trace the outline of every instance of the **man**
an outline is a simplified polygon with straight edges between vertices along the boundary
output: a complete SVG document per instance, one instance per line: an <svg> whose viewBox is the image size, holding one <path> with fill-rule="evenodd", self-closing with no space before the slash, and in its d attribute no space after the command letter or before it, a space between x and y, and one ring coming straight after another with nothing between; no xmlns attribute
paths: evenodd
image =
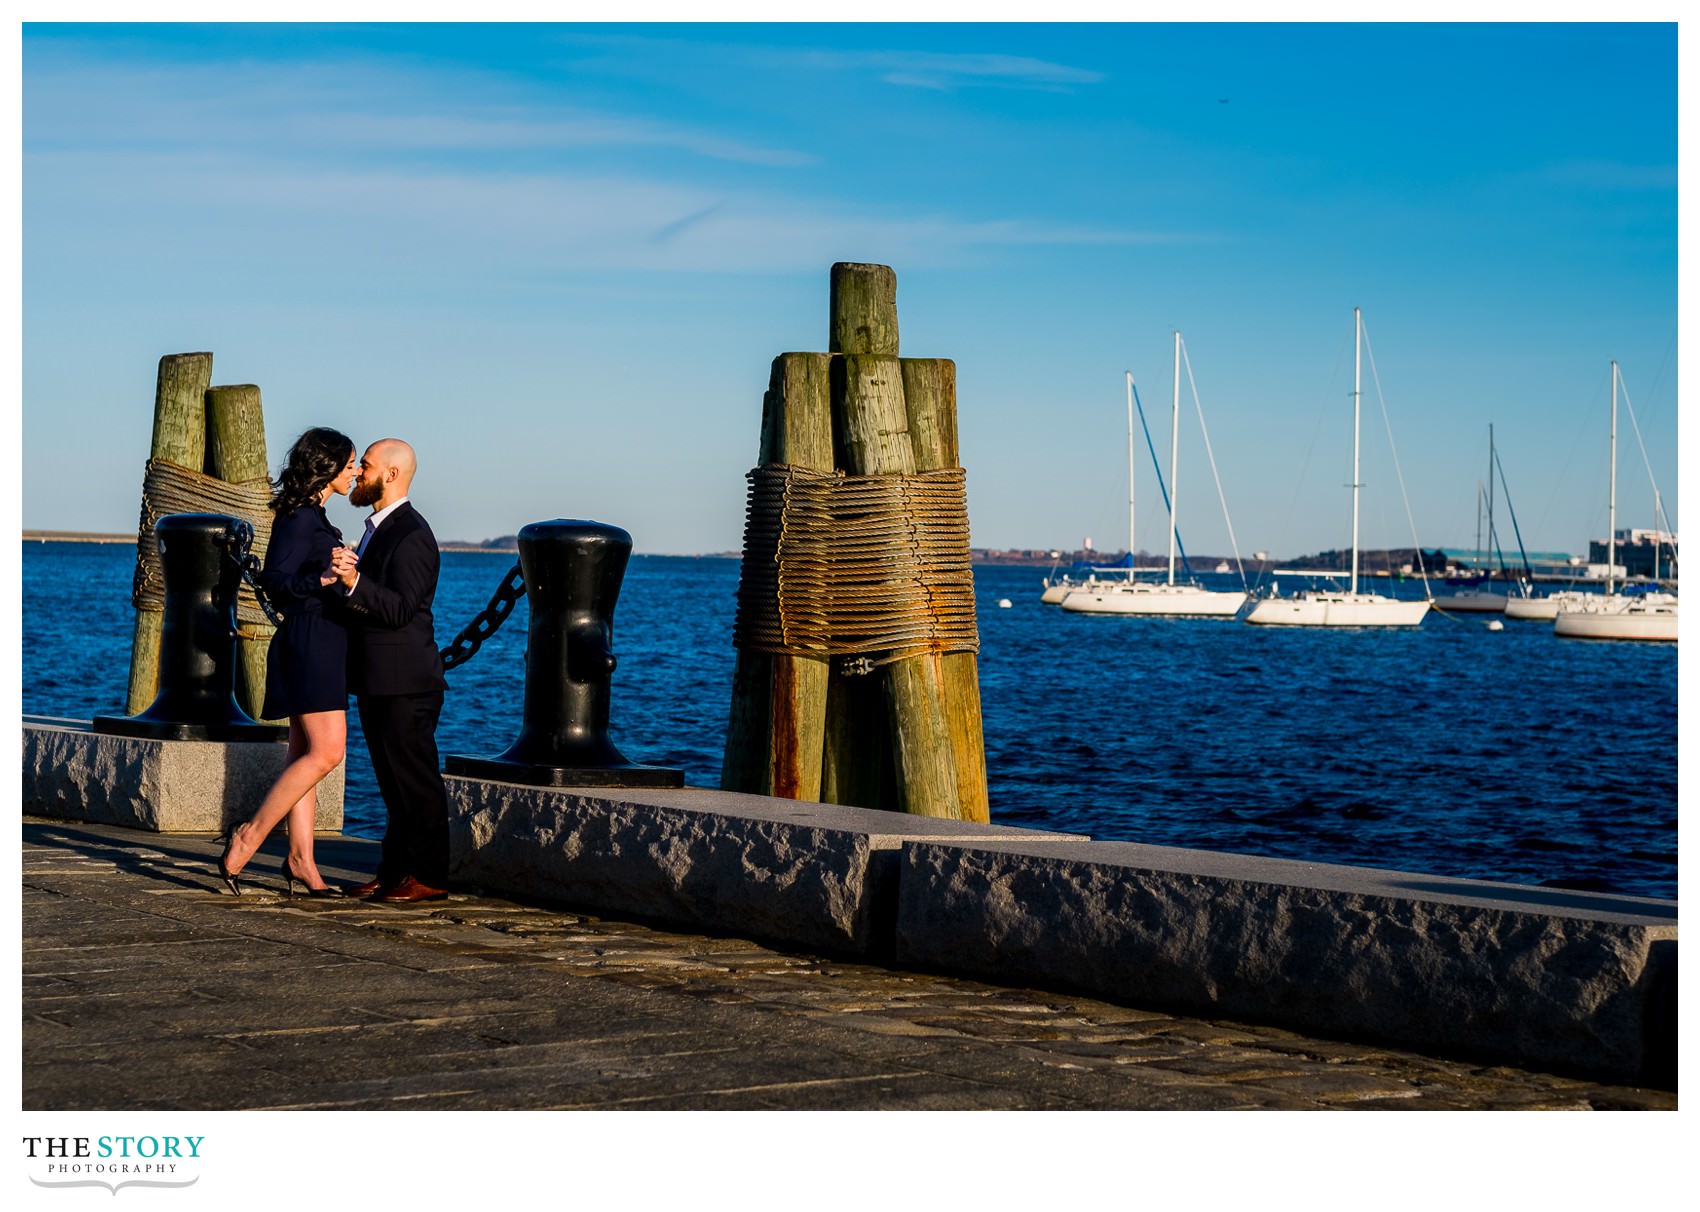
<svg viewBox="0 0 1700 1212"><path fill-rule="evenodd" d="M343 547L333 558L333 569L343 587L349 608L349 680L387 816L378 870L372 881L349 890L350 894L403 904L444 897L448 881L449 852L447 795L440 771L435 734L446 688L442 663L434 637L431 607L438 579L440 558L433 531L407 498L416 467L414 450L398 438L374 442L363 454L350 503L373 508L357 554Z"/></svg>

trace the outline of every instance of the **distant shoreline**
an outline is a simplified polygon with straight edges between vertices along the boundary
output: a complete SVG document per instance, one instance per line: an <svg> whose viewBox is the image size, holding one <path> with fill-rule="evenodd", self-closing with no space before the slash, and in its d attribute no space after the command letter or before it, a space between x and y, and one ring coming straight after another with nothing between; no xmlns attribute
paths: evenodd
<svg viewBox="0 0 1700 1212"><path fill-rule="evenodd" d="M58 542L135 545L136 534L34 529L25 529L20 533L24 543ZM451 540L439 542L439 550L449 552L467 552L517 555L517 545L512 543L485 543ZM724 553L706 553L700 556L687 556L684 558L740 558L738 552Z"/></svg>
<svg viewBox="0 0 1700 1212"><path fill-rule="evenodd" d="M27 542L44 542L125 543L133 544L136 540L136 534L120 534L50 530L36 530L24 529L22 533L22 541Z"/></svg>
<svg viewBox="0 0 1700 1212"><path fill-rule="evenodd" d="M136 534L55 530L24 529L21 533L22 542L64 542L102 544L135 544ZM445 551L492 552L502 554L517 554L517 545L490 545L460 541L439 542L439 549Z"/></svg>
<svg viewBox="0 0 1700 1212"><path fill-rule="evenodd" d="M135 544L135 534L34 529L26 529L22 531L22 542L66 542L100 544ZM1026 552L1006 552L977 549L972 552L972 562L978 566L1012 566L1046 568L1055 563L1048 555ZM477 542L458 540L439 541L439 551L518 555L517 543L510 536L508 542L499 539ZM678 553L644 552L635 554L694 559L721 559L740 560L743 554L737 550L700 553Z"/></svg>
<svg viewBox="0 0 1700 1212"><path fill-rule="evenodd" d="M1059 560L1045 552L1029 549L976 549L971 550L971 563L977 567L1065 568L1072 562L1089 560L1094 557L1106 561L1099 569L1115 572L1124 556L1119 553L1069 552ZM22 530L22 542L65 542L101 544L135 544L135 534L29 529ZM518 555L517 536L505 536L481 542L458 540L439 541L439 551ZM743 559L739 550L697 553L640 552L635 555L687 559ZM1372 570L1367 559L1359 574L1361 578L1387 578L1414 579L1416 574L1390 572L1386 567ZM1243 560L1246 572L1260 575L1275 569L1277 561ZM1577 579L1574 573L1566 576L1537 573L1532 579L1538 582L1569 582ZM1326 564L1313 566L1317 574L1345 576L1346 571ZM1195 568L1214 568L1222 557L1206 556L1196 559ZM1146 572L1161 566L1153 557L1148 563L1142 555L1139 567ZM1280 564L1301 564L1316 557L1295 557ZM1443 574L1430 571L1429 579L1442 580ZM1488 572L1489 580L1501 579ZM1368 553L1384 557L1386 553Z"/></svg>

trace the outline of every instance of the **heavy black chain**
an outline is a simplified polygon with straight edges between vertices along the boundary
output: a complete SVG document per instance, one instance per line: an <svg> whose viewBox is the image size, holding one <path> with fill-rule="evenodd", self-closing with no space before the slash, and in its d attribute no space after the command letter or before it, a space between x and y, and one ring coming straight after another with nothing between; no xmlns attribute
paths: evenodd
<svg viewBox="0 0 1700 1212"><path fill-rule="evenodd" d="M508 573L488 604L450 644L439 651L446 669L451 669L465 662L477 653L482 642L494 634L511 613L515 605L525 592L522 568L517 562Z"/></svg>
<svg viewBox="0 0 1700 1212"><path fill-rule="evenodd" d="M252 524L243 519L233 519L233 524L227 532L226 543L226 553L235 563L240 571L242 580L247 583L254 592L257 602L274 628L281 626L283 617L276 611L258 581L263 567L261 561L250 552L255 533Z"/></svg>

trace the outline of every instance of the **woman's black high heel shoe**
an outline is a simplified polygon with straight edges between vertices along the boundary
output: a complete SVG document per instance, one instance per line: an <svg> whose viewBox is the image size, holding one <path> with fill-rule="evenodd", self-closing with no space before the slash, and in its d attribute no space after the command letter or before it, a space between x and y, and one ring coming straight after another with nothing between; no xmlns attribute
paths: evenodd
<svg viewBox="0 0 1700 1212"><path fill-rule="evenodd" d="M344 895L341 889L328 885L318 888L314 888L306 884L305 880L300 880L302 886L307 896L315 898L336 898ZM286 895L293 898L294 894L294 885L298 878L294 873L290 860L287 855L283 858L281 871L286 880Z"/></svg>
<svg viewBox="0 0 1700 1212"><path fill-rule="evenodd" d="M231 871L228 865L228 861L234 844L234 827L224 833L221 838L225 843L224 849L219 858L217 864L220 877L233 895L240 896L239 873Z"/></svg>

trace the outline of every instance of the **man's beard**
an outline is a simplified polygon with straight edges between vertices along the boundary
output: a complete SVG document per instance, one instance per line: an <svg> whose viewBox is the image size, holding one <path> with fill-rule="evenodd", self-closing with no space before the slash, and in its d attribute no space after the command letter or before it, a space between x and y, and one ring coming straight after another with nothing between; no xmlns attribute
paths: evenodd
<svg viewBox="0 0 1700 1212"><path fill-rule="evenodd" d="M359 481L349 490L348 499L351 504L358 507L365 507L376 503L382 495L382 484Z"/></svg>

